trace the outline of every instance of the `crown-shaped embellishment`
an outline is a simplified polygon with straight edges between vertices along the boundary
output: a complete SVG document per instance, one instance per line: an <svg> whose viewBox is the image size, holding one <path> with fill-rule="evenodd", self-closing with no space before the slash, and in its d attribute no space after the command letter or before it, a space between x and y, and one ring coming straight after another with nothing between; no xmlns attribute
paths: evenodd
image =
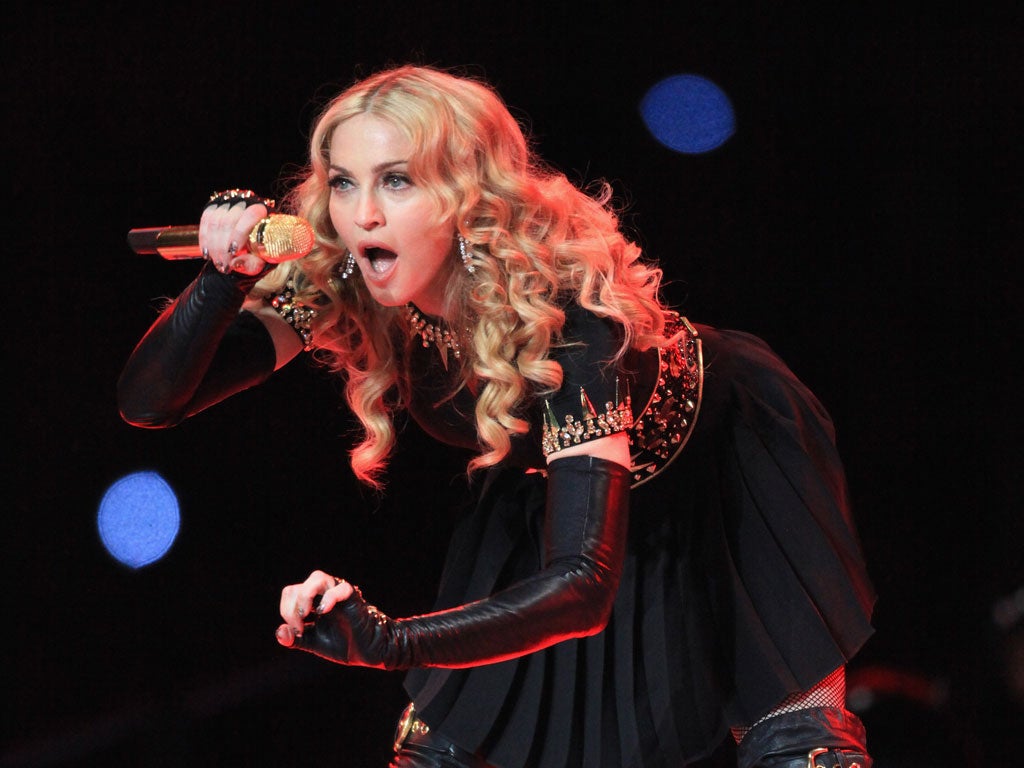
<svg viewBox="0 0 1024 768"><path fill-rule="evenodd" d="M630 429L633 423L630 397L628 391L624 399L619 398L619 380L617 376L616 381L615 402L609 401L605 403L604 411L599 413L593 405L584 388L580 386L580 419L575 418L571 413L564 416L565 426L559 425L549 400L545 401L546 420L542 430L542 450L545 457L565 448L593 439L610 435Z"/></svg>

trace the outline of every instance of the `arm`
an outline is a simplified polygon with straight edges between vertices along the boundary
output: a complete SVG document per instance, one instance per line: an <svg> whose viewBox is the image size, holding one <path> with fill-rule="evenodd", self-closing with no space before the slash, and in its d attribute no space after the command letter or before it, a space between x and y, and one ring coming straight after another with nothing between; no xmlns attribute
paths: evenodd
<svg viewBox="0 0 1024 768"><path fill-rule="evenodd" d="M220 274L210 262L206 264L198 277L159 317L133 351L118 381L118 404L123 419L136 426L152 428L170 427L201 410L267 378L275 368L276 353L271 337L261 320L251 313L240 310L247 290L258 278L234 274Z"/></svg>
<svg viewBox="0 0 1024 768"><path fill-rule="evenodd" d="M562 640L595 634L604 628L614 603L624 559L628 525L628 501L631 478L628 434L622 429L560 448L549 454L544 539L544 565L538 572L485 599L448 610L394 621L373 608L349 585L317 571L304 584L285 588L280 609L286 623L279 628L278 641L341 663L394 669L425 666L464 667L495 662L540 650ZM613 357L620 339L618 327L575 306L568 308L565 337L570 343L552 351L565 372L562 386L549 403L537 403L534 418L541 419L552 409L560 419L570 413L581 416L581 391L585 389L599 404L616 399L619 367L604 364ZM321 594L320 615L312 622L304 622L316 596Z"/></svg>
<svg viewBox="0 0 1024 768"><path fill-rule="evenodd" d="M283 645L299 648L339 663L390 669L417 667L464 667L496 662L534 652L566 639L594 634L604 629L614 601L624 557L628 520L629 472L624 466L593 455L559 457L549 464L545 534L545 566L537 574L487 598L457 608L406 619L390 619L366 603L359 591L318 571L302 586L286 588L282 595L282 615L287 615L290 623L280 626L277 637ZM302 616L309 612L314 594L323 594L326 611L303 625ZM620 434L605 439L625 442L627 436Z"/></svg>
<svg viewBox="0 0 1024 768"><path fill-rule="evenodd" d="M301 346L292 329L264 304L254 301L242 311L246 295L268 267L257 255L235 251L235 242L246 242L247 234L268 210L262 202L238 204L230 196L225 204L211 203L204 212L200 226L200 243L211 258L194 282L162 313L133 351L118 381L118 405L123 419L134 426L156 428L172 426L213 404L266 379L275 370L297 354Z"/></svg>

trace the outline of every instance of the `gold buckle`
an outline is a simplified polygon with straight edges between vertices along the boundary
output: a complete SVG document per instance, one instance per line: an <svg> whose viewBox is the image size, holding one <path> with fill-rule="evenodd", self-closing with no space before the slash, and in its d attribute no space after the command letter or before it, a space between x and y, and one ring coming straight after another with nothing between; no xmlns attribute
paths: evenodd
<svg viewBox="0 0 1024 768"><path fill-rule="evenodd" d="M816 756L829 752L831 748L817 748L812 750L808 754L808 768L818 768L815 763ZM860 763L856 762L851 762L848 768L861 768ZM840 768L840 763L836 763L836 768Z"/></svg>
<svg viewBox="0 0 1024 768"><path fill-rule="evenodd" d="M410 702L403 712L398 722L396 730L393 748L396 753L400 751L402 745L412 729L412 726L415 719L415 710L414 703Z"/></svg>
<svg viewBox="0 0 1024 768"><path fill-rule="evenodd" d="M414 703L410 702L400 717L396 730L395 739L393 747L395 752L399 752L404 742L410 734L419 735L424 735L429 733L430 729L428 725L417 718Z"/></svg>

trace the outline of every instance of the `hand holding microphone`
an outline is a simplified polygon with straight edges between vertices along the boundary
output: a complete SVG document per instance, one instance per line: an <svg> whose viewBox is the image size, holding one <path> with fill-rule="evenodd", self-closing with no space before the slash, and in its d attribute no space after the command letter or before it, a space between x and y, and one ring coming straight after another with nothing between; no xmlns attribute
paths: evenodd
<svg viewBox="0 0 1024 768"><path fill-rule="evenodd" d="M299 216L271 213L275 202L258 197L250 191L229 190L213 195L204 211L199 225L171 226L133 229L128 232L128 243L134 252L141 254L156 254L167 260L207 258L223 273L234 271L254 275L264 270L267 265L305 257L316 243L310 223Z"/></svg>

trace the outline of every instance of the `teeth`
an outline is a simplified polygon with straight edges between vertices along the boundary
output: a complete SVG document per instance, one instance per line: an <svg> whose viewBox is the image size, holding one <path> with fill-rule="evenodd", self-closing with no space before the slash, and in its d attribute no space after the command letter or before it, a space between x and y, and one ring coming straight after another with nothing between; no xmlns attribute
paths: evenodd
<svg viewBox="0 0 1024 768"><path fill-rule="evenodd" d="M397 255L394 253L385 249L377 247L371 247L366 249L365 254L370 261L371 267L374 272L379 273L387 272L397 259Z"/></svg>

